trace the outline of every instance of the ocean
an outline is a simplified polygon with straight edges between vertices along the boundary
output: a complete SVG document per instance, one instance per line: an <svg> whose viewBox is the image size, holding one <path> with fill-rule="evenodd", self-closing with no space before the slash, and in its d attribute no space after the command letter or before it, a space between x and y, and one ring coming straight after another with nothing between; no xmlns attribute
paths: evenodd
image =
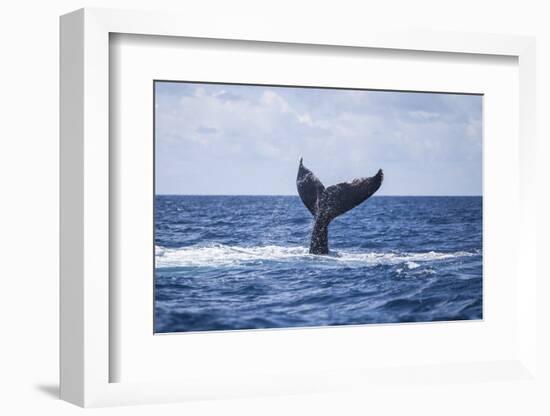
<svg viewBox="0 0 550 416"><path fill-rule="evenodd" d="M298 196L183 196L156 195L155 203L155 333L271 328L307 327L385 323L446 321L482 319L482 197L418 197L376 196L334 220L329 227L329 256L308 255L312 217Z"/></svg>

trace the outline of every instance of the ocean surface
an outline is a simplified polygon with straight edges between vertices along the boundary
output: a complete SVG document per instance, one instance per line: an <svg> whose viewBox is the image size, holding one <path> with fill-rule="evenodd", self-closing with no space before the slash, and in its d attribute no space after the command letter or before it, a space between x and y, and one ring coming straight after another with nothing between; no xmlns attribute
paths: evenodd
<svg viewBox="0 0 550 416"><path fill-rule="evenodd" d="M156 196L155 227L155 332L173 332L385 323L482 319L482 197L395 197L375 196L332 222L329 228L330 256L308 255L312 218L298 196L164 196Z"/></svg>

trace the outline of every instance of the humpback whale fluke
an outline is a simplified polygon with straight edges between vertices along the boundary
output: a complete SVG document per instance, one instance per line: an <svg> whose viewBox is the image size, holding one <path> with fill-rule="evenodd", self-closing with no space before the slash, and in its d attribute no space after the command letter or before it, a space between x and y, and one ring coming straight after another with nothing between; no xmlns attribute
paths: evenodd
<svg viewBox="0 0 550 416"><path fill-rule="evenodd" d="M338 184L325 188L319 179L308 169L303 164L303 160L301 157L296 181L298 192L303 202L314 218L314 223L309 250L310 254L328 254L328 226L333 219L359 205L375 193L381 185L383 180L383 172L380 168L376 175L371 177L354 179L353 181Z"/></svg>

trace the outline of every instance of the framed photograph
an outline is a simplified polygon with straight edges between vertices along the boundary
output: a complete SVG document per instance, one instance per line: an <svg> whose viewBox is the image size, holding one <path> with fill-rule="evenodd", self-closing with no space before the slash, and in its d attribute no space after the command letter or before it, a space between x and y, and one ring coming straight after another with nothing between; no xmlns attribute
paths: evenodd
<svg viewBox="0 0 550 416"><path fill-rule="evenodd" d="M482 95L215 83L155 80L154 84L155 140L155 333L415 322L475 320L483 319L482 272ZM319 177L307 167L315 164Z"/></svg>
<svg viewBox="0 0 550 416"><path fill-rule="evenodd" d="M534 39L522 37L486 35L364 32L360 37L322 31L309 33L255 25L237 34L226 24L207 29L186 17L152 13L86 9L61 17L61 397L84 407L277 394L372 389L434 383L536 382L536 315L535 224L532 180L534 165Z"/></svg>

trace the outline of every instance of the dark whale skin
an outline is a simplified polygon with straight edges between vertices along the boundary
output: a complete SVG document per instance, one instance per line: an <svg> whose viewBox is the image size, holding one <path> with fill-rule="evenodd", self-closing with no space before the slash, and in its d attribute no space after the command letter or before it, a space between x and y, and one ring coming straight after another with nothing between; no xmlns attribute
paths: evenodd
<svg viewBox="0 0 550 416"><path fill-rule="evenodd" d="M350 182L340 183L326 188L310 169L303 166L303 159L300 159L299 167L296 181L297 189L302 201L314 218L314 222L309 250L310 254L325 255L329 253L328 240L328 226L333 219L361 204L376 192L382 184L384 175L381 168L373 177L358 178Z"/></svg>

